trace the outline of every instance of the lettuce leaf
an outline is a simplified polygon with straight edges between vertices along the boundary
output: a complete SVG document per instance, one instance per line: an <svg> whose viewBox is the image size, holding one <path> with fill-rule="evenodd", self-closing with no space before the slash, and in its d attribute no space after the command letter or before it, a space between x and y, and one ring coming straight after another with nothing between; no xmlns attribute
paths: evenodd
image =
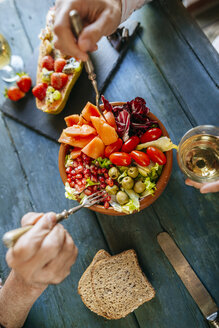
<svg viewBox="0 0 219 328"><path fill-rule="evenodd" d="M108 158L104 158L100 157L98 158L93 161L92 160L92 164L96 165L102 168L107 168L107 169L111 167L109 166L113 164L112 163Z"/></svg>
<svg viewBox="0 0 219 328"><path fill-rule="evenodd" d="M66 168L73 165L73 160L71 159L70 155L71 154L65 156L65 166Z"/></svg>
<svg viewBox="0 0 219 328"><path fill-rule="evenodd" d="M172 149L178 149L178 146L172 143L171 139L167 137L160 137L159 139L152 141L141 144L138 145L136 149L139 150L143 150L141 149L148 148L150 146L154 146L158 148L162 151L164 152L168 151Z"/></svg>
<svg viewBox="0 0 219 328"><path fill-rule="evenodd" d="M87 182L85 188L89 187L88 186L98 185L101 183L99 182L96 183L94 182L89 178L87 178L86 181Z"/></svg>
<svg viewBox="0 0 219 328"><path fill-rule="evenodd" d="M75 196L76 191L73 187L72 189L67 181L65 184L65 197L68 199L72 200L76 200L76 194Z"/></svg>
<svg viewBox="0 0 219 328"><path fill-rule="evenodd" d="M140 209L139 195L132 190L124 190L128 195L130 199L129 198L129 202L124 205L121 205L114 201L110 201L111 206L117 211L119 212L123 212L127 214L130 214L134 212L135 211L139 211Z"/></svg>

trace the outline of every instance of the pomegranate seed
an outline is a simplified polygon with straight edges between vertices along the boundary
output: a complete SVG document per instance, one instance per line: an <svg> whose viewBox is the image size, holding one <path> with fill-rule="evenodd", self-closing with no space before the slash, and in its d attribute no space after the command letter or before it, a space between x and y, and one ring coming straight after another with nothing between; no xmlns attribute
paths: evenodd
<svg viewBox="0 0 219 328"><path fill-rule="evenodd" d="M75 160L73 163L73 167L75 168L79 165L78 164Z"/></svg>
<svg viewBox="0 0 219 328"><path fill-rule="evenodd" d="M98 177L100 178L98 178L100 182L105 182L105 181L104 177L100 176Z"/></svg>
<svg viewBox="0 0 219 328"><path fill-rule="evenodd" d="M82 180L82 183L86 185L86 179L84 177Z"/></svg>
<svg viewBox="0 0 219 328"><path fill-rule="evenodd" d="M71 175L75 175L76 173L74 169L71 171Z"/></svg>
<svg viewBox="0 0 219 328"><path fill-rule="evenodd" d="M67 178L71 178L71 174L67 174Z"/></svg>
<svg viewBox="0 0 219 328"><path fill-rule="evenodd" d="M72 171L72 167L67 167L66 172L67 174L71 172Z"/></svg>
<svg viewBox="0 0 219 328"><path fill-rule="evenodd" d="M98 182L98 180L96 176L92 175L91 176L91 180L94 182Z"/></svg>
<svg viewBox="0 0 219 328"><path fill-rule="evenodd" d="M84 174L85 179L88 179L90 176L90 174Z"/></svg>
<svg viewBox="0 0 219 328"><path fill-rule="evenodd" d="M108 179L106 179L106 183L111 187L115 184L114 183L112 179L110 178Z"/></svg>
<svg viewBox="0 0 219 328"><path fill-rule="evenodd" d="M99 176L102 172L101 168L98 168L97 174L98 172Z"/></svg>
<svg viewBox="0 0 219 328"><path fill-rule="evenodd" d="M78 179L82 179L83 175L82 177L82 174L77 174L76 177Z"/></svg>
<svg viewBox="0 0 219 328"><path fill-rule="evenodd" d="M102 173L106 173L107 171L107 169L105 168L103 168L101 169Z"/></svg>
<svg viewBox="0 0 219 328"><path fill-rule="evenodd" d="M67 182L70 183L71 182L71 178L67 178Z"/></svg>
<svg viewBox="0 0 219 328"><path fill-rule="evenodd" d="M108 173L104 173L104 176L106 179L110 177L109 176Z"/></svg>
<svg viewBox="0 0 219 328"><path fill-rule="evenodd" d="M72 180L72 182L70 182L70 186L72 189L75 185L75 184Z"/></svg>
<svg viewBox="0 0 219 328"><path fill-rule="evenodd" d="M105 197L105 201L110 201L111 200L111 196L107 195L109 196Z"/></svg>
<svg viewBox="0 0 219 328"><path fill-rule="evenodd" d="M88 196L92 194L93 193L89 190L87 188L84 192L86 196L87 195Z"/></svg>
<svg viewBox="0 0 219 328"><path fill-rule="evenodd" d="M101 189L105 189L106 188L106 184L105 183L101 183L100 185Z"/></svg>
<svg viewBox="0 0 219 328"><path fill-rule="evenodd" d="M90 174L90 170L87 168L85 169L84 170L84 174Z"/></svg>
<svg viewBox="0 0 219 328"><path fill-rule="evenodd" d="M105 201L104 204L104 208L108 209L110 205L109 202Z"/></svg>
<svg viewBox="0 0 219 328"><path fill-rule="evenodd" d="M92 191L92 186L90 186L86 189Z"/></svg>
<svg viewBox="0 0 219 328"><path fill-rule="evenodd" d="M82 184L82 183L79 179L77 182L78 186L81 186Z"/></svg>
<svg viewBox="0 0 219 328"><path fill-rule="evenodd" d="M83 171L83 166L81 165L78 166L78 171L81 172Z"/></svg>

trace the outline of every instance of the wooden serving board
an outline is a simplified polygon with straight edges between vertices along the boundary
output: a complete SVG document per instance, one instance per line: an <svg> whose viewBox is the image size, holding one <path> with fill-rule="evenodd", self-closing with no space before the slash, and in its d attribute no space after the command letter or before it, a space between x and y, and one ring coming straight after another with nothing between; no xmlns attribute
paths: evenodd
<svg viewBox="0 0 219 328"><path fill-rule="evenodd" d="M95 103L95 95L90 81L88 79L87 74L84 69L72 90L64 110L59 115L46 114L36 108L35 99L31 92L28 93L25 98L17 102L13 102L8 99L5 101L1 109L5 114L12 118L42 134L54 140L58 139L62 131L65 126L64 117L76 113L80 113L83 108L88 101ZM114 49L106 38L102 38L98 45L98 51L92 54L92 58L97 76L98 88L101 94L107 85L113 73L119 64L127 49L129 44L135 35L137 29L130 31L130 38L127 44L124 45L120 52ZM39 48L36 48L26 66L25 71L29 73L32 79L34 86L36 81L36 74L39 50ZM124 25L128 28L132 25L132 21L128 20Z"/></svg>

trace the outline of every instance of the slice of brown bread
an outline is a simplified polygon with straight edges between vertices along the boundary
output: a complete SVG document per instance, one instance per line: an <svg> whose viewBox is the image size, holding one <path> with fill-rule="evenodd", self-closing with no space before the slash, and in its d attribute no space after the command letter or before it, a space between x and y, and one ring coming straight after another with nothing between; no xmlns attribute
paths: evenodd
<svg viewBox="0 0 219 328"><path fill-rule="evenodd" d="M78 284L78 292L84 304L92 311L98 314L99 315L103 315L93 293L91 281L91 269L94 264L101 260L106 259L110 257L110 254L104 250L99 250L96 254L91 263L85 271L80 280Z"/></svg>
<svg viewBox="0 0 219 328"><path fill-rule="evenodd" d="M102 314L109 319L119 319L124 317L136 309L144 303L152 299L155 295L155 291L152 286L143 273L139 265L136 254L134 250L129 250L99 261L91 267L91 277L93 292L96 298L96 301L100 306Z"/></svg>

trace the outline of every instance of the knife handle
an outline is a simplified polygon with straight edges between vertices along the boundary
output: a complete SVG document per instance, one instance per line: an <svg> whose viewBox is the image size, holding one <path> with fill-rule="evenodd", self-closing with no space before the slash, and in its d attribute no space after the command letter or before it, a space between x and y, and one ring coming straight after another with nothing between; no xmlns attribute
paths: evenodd
<svg viewBox="0 0 219 328"><path fill-rule="evenodd" d="M213 326L211 327L219 328L219 319L218 312L216 312L211 315L207 317L208 322Z"/></svg>

